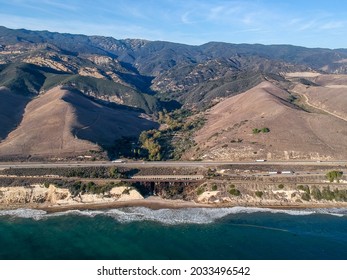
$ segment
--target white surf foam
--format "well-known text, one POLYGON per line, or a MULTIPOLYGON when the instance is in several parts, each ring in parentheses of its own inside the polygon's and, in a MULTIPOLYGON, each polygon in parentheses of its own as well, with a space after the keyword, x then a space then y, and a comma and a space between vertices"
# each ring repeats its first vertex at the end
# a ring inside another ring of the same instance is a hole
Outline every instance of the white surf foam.
POLYGON ((143 207, 129 207, 127 208, 123 208, 104 210, 68 210, 70 211, 47 214, 47 212, 41 210, 27 209, 5 210, 0 211, 0 216, 9 216, 21 218, 30 218, 36 220, 46 219, 52 217, 56 217, 66 215, 73 215, 90 217, 92 218, 99 215, 111 217, 117 221, 123 223, 142 221, 152 221, 170 225, 177 224, 208 224, 229 215, 244 214, 261 213, 284 214, 298 216, 320 214, 327 215, 331 215, 339 217, 347 217, 347 208, 329 208, 309 209, 295 210, 273 209, 267 208, 245 207, 219 208, 193 208, 171 209, 164 209, 154 210, 143 207))
POLYGON ((0 217, 3 216, 9 216, 21 218, 30 218, 36 220, 38 220, 45 216, 47 213, 46 211, 40 210, 30 209, 20 208, 22 209, 8 210, 1 210, 0 213, 0 217))

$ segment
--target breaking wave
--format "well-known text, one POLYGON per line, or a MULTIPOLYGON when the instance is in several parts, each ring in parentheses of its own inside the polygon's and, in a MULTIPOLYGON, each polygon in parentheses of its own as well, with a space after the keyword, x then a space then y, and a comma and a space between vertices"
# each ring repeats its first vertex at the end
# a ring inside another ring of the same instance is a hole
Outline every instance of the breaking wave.
POLYGON ((28 209, 4 210, 0 211, 0 217, 4 216, 22 218, 29 218, 35 220, 47 219, 49 218, 70 215, 87 216, 85 217, 105 216, 110 217, 119 222, 124 223, 140 221, 152 221, 170 225, 179 224, 208 224, 229 215, 242 214, 263 213, 284 214, 297 216, 318 214, 329 215, 340 217, 347 217, 347 208, 322 208, 312 209, 290 210, 264 208, 246 207, 220 208, 193 208, 171 209, 165 209, 153 210, 149 208, 141 207, 130 207, 124 208, 102 210, 71 210, 63 212, 52 213, 48 213, 42 210, 28 209))

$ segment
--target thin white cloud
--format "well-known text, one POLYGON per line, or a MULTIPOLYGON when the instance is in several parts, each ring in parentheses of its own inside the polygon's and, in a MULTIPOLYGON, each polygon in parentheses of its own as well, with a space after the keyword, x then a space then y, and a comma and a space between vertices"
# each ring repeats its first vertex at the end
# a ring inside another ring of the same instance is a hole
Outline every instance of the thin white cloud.
MULTIPOLYGON (((17 11, 25 11, 29 15, 38 13, 42 15, 47 17, 52 16, 60 16, 65 13, 73 13, 79 9, 78 7, 71 4, 66 4, 51 0, 12 0, 8 5, 14 8, 12 12, 13 14, 17 11)), ((1 0, 0 1, 1 6, 1 0)))
POLYGON ((258 13, 246 13, 248 14, 244 14, 243 18, 241 20, 242 23, 246 25, 254 25, 259 23, 260 22, 258 18, 258 13))
POLYGON ((299 27, 298 26, 298 30, 302 31, 314 28, 318 27, 317 26, 317 21, 315 20, 309 20, 311 21, 301 23, 299 27))
POLYGON ((190 15, 191 13, 192 12, 188 11, 186 12, 183 14, 182 14, 180 18, 182 23, 185 24, 191 24, 194 22, 190 19, 190 15))
POLYGON ((346 23, 347 22, 341 21, 332 21, 328 22, 322 25, 320 28, 326 30, 337 29, 345 27, 346 23))

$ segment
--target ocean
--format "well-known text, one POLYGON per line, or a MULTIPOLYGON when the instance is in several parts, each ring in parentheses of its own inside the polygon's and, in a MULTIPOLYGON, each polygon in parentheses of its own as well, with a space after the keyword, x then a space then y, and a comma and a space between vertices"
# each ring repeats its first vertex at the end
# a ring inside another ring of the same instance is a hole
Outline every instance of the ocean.
POLYGON ((202 208, 153 210, 142 207, 131 207, 119 209, 71 211, 50 214, 40 210, 21 209, 0 211, 0 259, 21 260, 31 259, 48 260, 90 259, 94 260, 105 259, 175 260, 198 259, 212 260, 216 259, 247 260, 284 260, 347 259, 347 209, 272 210, 272 209, 239 207, 215 209, 202 208))

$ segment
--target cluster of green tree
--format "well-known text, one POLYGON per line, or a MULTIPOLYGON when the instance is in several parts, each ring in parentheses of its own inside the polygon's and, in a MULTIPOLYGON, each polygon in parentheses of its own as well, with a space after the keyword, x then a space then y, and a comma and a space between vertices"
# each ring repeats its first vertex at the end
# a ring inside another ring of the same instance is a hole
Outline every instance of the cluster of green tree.
POLYGON ((147 151, 148 159, 151 160, 161 160, 162 158, 162 148, 160 144, 159 145, 161 135, 161 131, 155 130, 148 130, 150 131, 146 131, 142 132, 139 138, 143 148, 147 151))
POLYGON ((330 187, 324 187, 322 191, 316 187, 313 187, 311 191, 311 195, 314 199, 319 200, 327 200, 331 201, 333 200, 338 201, 342 201, 346 202, 347 200, 347 190, 342 190, 336 189, 332 191, 331 189, 330 191, 330 187))
POLYGON ((343 173, 342 171, 338 171, 334 170, 329 172, 326 174, 327 179, 331 182, 334 182, 336 180, 338 183, 339 181, 342 177, 343 173))
POLYGON ((154 129, 142 132, 138 139, 131 137, 123 137, 117 140, 114 145, 110 154, 111 157, 123 157, 135 159, 153 160, 172 159, 180 159, 181 155, 189 148, 195 145, 195 143, 192 136, 195 131, 203 126, 205 119, 201 116, 192 117, 192 112, 185 109, 177 109, 171 112, 169 112, 165 110, 159 112, 158 116, 158 120, 162 125, 160 129, 154 129))
POLYGON ((304 192, 301 194, 301 198, 306 201, 309 201, 311 199, 310 192, 310 187, 306 185, 304 186, 305 185, 300 185, 297 187, 300 191, 301 190, 304 192))
POLYGON ((181 129, 182 125, 179 121, 179 119, 176 119, 172 117, 170 113, 169 113, 165 110, 160 112, 159 111, 158 117, 158 121, 162 124, 164 124, 168 126, 170 130, 174 130, 173 131, 181 129))
POLYGON ((82 181, 78 181, 76 182, 75 182, 71 185, 68 188, 72 195, 72 196, 76 196, 80 194, 86 194, 84 193, 93 194, 104 194, 108 192, 113 188, 119 186, 124 186, 124 183, 122 182, 117 183, 113 182, 107 183, 103 185, 98 185, 91 181, 87 183, 81 182, 82 181))
POLYGON ((347 190, 340 190, 336 188, 335 190, 331 190, 329 186, 325 187, 321 190, 315 186, 311 187, 301 185, 297 188, 304 191, 305 192, 301 194, 301 198, 306 201, 310 201, 312 198, 319 201, 321 200, 336 201, 342 201, 346 202, 347 200, 347 190))
POLYGON ((115 141, 114 147, 110 150, 113 152, 109 155, 113 158, 118 158, 122 157, 136 159, 140 159, 145 158, 146 154, 140 144, 137 138, 133 137, 121 137, 115 141))
POLYGON ((69 177, 92 178, 122 178, 126 176, 126 172, 121 171, 115 167, 108 167, 97 166, 93 167, 80 167, 58 168, 28 168, 16 169, 12 168, 1 171, 4 175, 29 176, 43 176, 52 175, 64 177, 69 177))
POLYGON ((161 197, 167 199, 184 199, 185 193, 185 188, 186 188, 183 183, 182 183, 176 182, 178 183, 168 184, 164 184, 157 188, 156 189, 156 193, 161 197))
POLYGON ((265 133, 269 133, 270 131, 270 129, 266 127, 260 129, 256 128, 255 128, 252 130, 253 134, 259 134, 260 132, 265 133))
POLYGON ((152 130, 143 132, 140 136, 139 140, 141 147, 145 151, 141 151, 141 156, 150 160, 173 159, 179 159, 184 152, 195 144, 191 137, 194 131, 202 127, 205 121, 201 116, 193 117, 190 119, 192 112, 184 109, 178 109, 168 113, 166 110, 159 112, 158 120, 163 125, 161 130, 152 130))
POLYGON ((120 172, 119 171, 116 167, 85 167, 81 168, 68 168, 66 176, 69 177, 90 178, 122 178, 124 174, 120 172))

